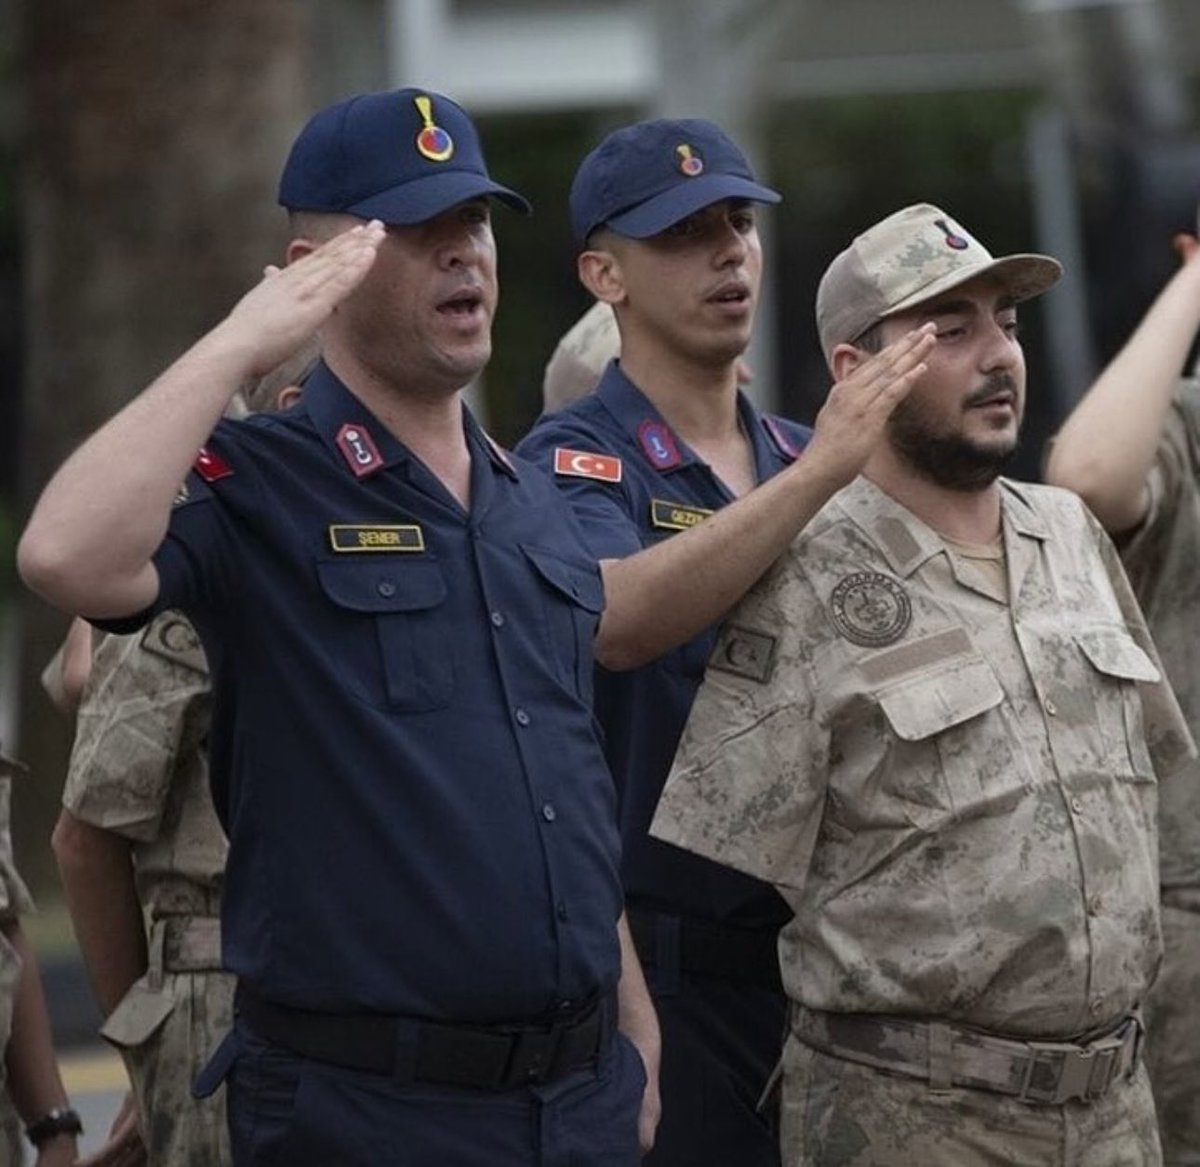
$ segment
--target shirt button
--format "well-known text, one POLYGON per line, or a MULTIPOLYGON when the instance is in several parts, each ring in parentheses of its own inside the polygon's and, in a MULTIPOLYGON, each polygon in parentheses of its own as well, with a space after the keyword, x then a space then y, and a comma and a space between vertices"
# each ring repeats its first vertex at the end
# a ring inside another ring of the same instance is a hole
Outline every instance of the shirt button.
POLYGON ((377 586, 377 590, 378 594, 386 598, 394 596, 396 591, 396 586, 393 581, 385 579, 380 581, 377 586))
POLYGON ((529 726, 531 719, 528 713, 523 708, 519 708, 514 712, 515 719, 520 726, 529 726))
POLYGON ((1102 908, 1103 903, 1102 898, 1099 894, 1094 894, 1089 898, 1088 905, 1089 912, 1093 915, 1099 914, 1102 908))
POLYGON ((1075 796, 1070 802, 1070 807, 1073 812, 1077 814, 1081 814, 1083 810, 1083 806, 1081 800, 1075 796))
POLYGON ((1095 996, 1090 1003, 1090 1011, 1094 1014, 1099 1014, 1102 1010, 1104 1006, 1104 998, 1101 996, 1095 996))
POLYGON ((1052 717, 1057 716, 1057 708, 1055 704, 1050 698, 1045 701, 1045 709, 1048 715, 1052 717))
POLYGON ((490 621, 494 627, 499 628, 505 624, 505 619, 502 613, 494 610, 490 615, 490 621))
POLYGON ((552 803, 546 801, 541 808, 541 813, 544 820, 548 822, 556 821, 557 813, 556 809, 552 803))
POLYGON ((564 922, 568 920, 569 914, 566 904, 560 901, 556 906, 556 913, 559 920, 564 922))

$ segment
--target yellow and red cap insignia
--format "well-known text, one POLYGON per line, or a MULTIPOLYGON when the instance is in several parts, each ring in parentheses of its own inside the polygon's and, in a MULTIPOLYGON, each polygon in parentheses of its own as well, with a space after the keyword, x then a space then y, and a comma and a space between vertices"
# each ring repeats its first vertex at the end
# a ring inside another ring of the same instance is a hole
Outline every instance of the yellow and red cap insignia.
POLYGON ((432 112, 432 101, 428 95, 420 95, 413 99, 424 124, 416 139, 416 150, 425 158, 434 162, 445 162, 452 156, 454 151, 454 143, 449 133, 434 122, 432 112))
POLYGON ((697 177, 704 171, 704 163, 700 156, 694 152, 690 145, 682 144, 676 147, 676 152, 679 156, 678 168, 686 177, 697 177))

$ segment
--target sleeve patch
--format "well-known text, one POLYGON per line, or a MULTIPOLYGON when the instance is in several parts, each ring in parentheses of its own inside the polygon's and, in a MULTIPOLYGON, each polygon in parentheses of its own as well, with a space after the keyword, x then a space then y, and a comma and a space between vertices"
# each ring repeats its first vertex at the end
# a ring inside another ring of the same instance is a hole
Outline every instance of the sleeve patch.
POLYGON ((622 461, 619 457, 597 453, 559 447, 554 450, 554 470, 557 475, 587 478, 614 483, 621 483, 623 471, 622 461))
POLYGON ((774 667, 777 644, 777 639, 769 634, 729 623, 722 627, 709 661, 710 668, 740 676, 762 683, 768 682, 774 667))

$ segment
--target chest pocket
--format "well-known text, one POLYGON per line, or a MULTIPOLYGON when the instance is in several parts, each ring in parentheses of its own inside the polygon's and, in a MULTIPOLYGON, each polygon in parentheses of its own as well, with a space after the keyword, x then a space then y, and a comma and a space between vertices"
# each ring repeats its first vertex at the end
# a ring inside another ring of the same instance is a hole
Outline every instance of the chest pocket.
POLYGON ((541 583, 540 592, 548 658, 554 662, 560 680, 590 705, 592 699, 593 644, 604 603, 603 586, 595 562, 569 559, 535 546, 521 544, 521 549, 541 583))
POLYGON ((895 683, 874 695, 893 738, 882 760, 880 783, 884 795, 910 824, 930 828, 950 815, 976 817, 1001 813, 1025 792, 1024 767, 1014 755, 1011 718, 1005 706, 1005 692, 990 665, 981 656, 956 659, 895 683))
POLYGON ((1094 671, 1097 691, 1089 710, 1095 718, 1096 734, 1102 754, 1099 763, 1136 782, 1154 782, 1155 776, 1146 741, 1142 704, 1137 682, 1158 683, 1162 676, 1151 659, 1123 628, 1099 627, 1074 631, 1075 641, 1094 671))
POLYGON ((344 683, 361 699, 371 704, 404 712, 430 712, 448 705, 455 688, 454 637, 446 612, 447 585, 440 564, 430 556, 417 560, 390 556, 370 563, 321 561, 317 566, 319 580, 326 597, 339 608, 358 617, 347 622, 347 635, 355 637, 346 658, 362 662, 362 668, 352 668, 344 683))

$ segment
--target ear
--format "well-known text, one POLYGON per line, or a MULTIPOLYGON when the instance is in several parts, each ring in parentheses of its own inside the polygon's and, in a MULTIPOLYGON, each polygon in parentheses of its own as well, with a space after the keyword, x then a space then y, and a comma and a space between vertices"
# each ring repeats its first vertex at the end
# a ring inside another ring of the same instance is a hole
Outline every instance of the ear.
POLYGON ((316 250, 320 244, 306 237, 298 237, 292 239, 287 246, 286 261, 289 264, 293 263, 304 256, 316 250))
POLYGON ((281 388, 276 395, 274 406, 275 410, 286 410, 298 402, 304 391, 300 385, 289 384, 281 388))
POLYGON ((610 250, 591 249, 580 253, 577 259, 577 274, 582 284, 596 299, 612 305, 622 303, 625 298, 625 291, 619 258, 610 250))
POLYGON ((866 352, 849 343, 838 343, 828 356, 828 364, 835 383, 843 381, 860 366, 870 359, 872 354, 866 352))

